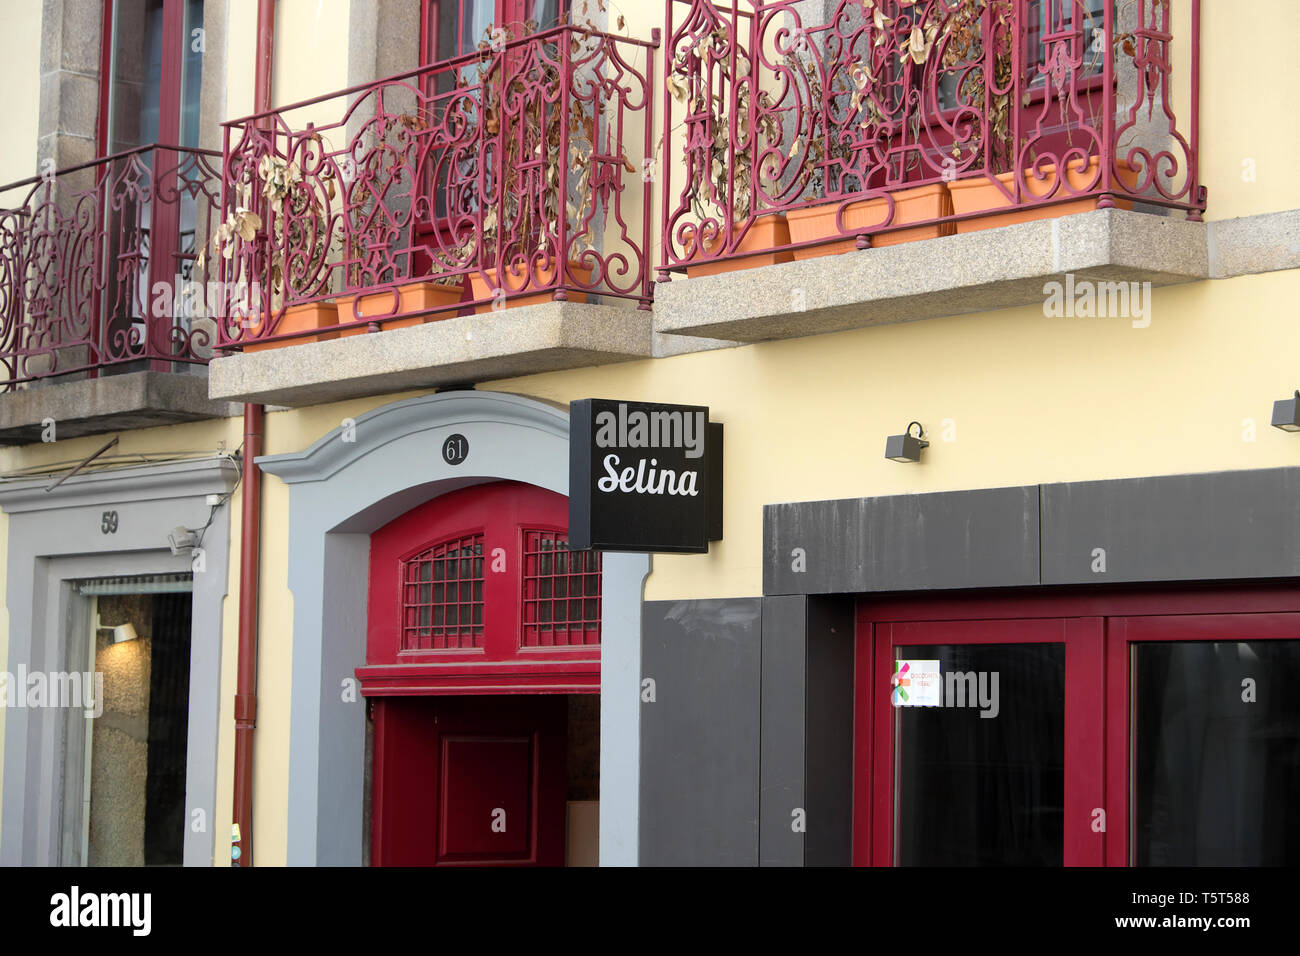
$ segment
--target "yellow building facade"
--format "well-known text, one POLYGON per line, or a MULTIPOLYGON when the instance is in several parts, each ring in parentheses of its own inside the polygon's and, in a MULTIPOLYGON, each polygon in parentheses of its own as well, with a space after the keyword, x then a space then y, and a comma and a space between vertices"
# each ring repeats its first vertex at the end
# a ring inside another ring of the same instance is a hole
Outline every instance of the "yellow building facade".
MULTIPOLYGON (((865 607, 873 601, 1056 595, 1065 610, 1033 614, 1084 619, 1076 603, 1118 588, 1117 609, 1092 616, 1131 615, 1125 588, 1142 590, 1176 616, 1201 592, 1228 595, 1202 612, 1251 613, 1292 615, 1300 566, 1300 438, 1272 425, 1273 405, 1300 387, 1300 190, 1290 162, 1300 142, 1285 101, 1300 75, 1287 44, 1291 7, 1269 0, 1247 17, 1214 1, 1171 5, 1178 130, 1190 129, 1189 55, 1198 29, 1196 180, 1206 189, 1203 222, 1177 207, 1108 208, 809 259, 654 282, 654 304, 557 301, 243 354, 236 340, 202 372, 209 404, 168 421, 147 410, 77 411, 71 437, 41 440, 44 419, 60 427, 78 399, 62 395, 42 413, 44 377, 22 375, 0 404, 28 403, 4 424, 8 447, 0 449, 0 541, 62 531, 37 494, 116 437, 118 444, 52 493, 82 496, 61 508, 149 520, 148 510, 113 506, 113 493, 147 504, 150 468, 211 467, 219 505, 194 505, 191 530, 208 518, 227 535, 214 602, 205 665, 214 665, 206 801, 184 803, 185 863, 230 864, 240 623, 243 401, 265 403, 252 789, 257 865, 376 861, 374 739, 358 750, 370 687, 351 701, 354 737, 336 753, 327 714, 376 638, 362 608, 346 623, 356 659, 339 661, 309 622, 337 617, 329 548, 309 594, 294 588, 306 551, 322 549, 308 512, 348 493, 325 486, 375 462, 399 469, 414 446, 438 449, 448 430, 468 435, 471 448, 521 441, 516 481, 552 471, 552 450, 528 450, 529 414, 566 416, 570 402, 588 398, 702 406, 725 427, 722 537, 703 554, 657 554, 623 570, 633 601, 613 633, 608 554, 601 672, 599 824, 570 795, 566 849, 570 863, 869 862, 875 821, 851 787, 878 784, 863 725, 882 686, 866 658, 893 661, 865 607), (1050 283, 1131 283, 1134 311, 1052 314, 1050 283), (917 464, 886 460, 881 445, 916 421, 929 441, 917 464), (805 805, 834 818, 834 838, 806 836, 788 822, 805 805), (469 395, 515 399, 499 413, 454 403, 469 395), (680 815, 685 801, 716 799, 718 820, 680 815), (963 495, 1033 488, 1025 505, 963 495), (514 344, 507 323, 529 326, 540 344, 514 344), (819 658, 824 618, 842 641, 819 658), (791 660, 804 669, 788 688, 773 682, 791 660), (666 741, 695 723, 695 743, 674 749, 666 741), (121 487, 99 502, 91 486, 97 477, 121 487), (728 784, 690 769, 725 764, 728 784), (1146 506, 1148 492, 1177 505, 1171 514, 1146 506), (346 777, 350 796, 332 804, 328 792, 346 777), (817 697, 840 702, 833 714, 815 711, 817 697)), ((70 25, 103 23, 101 4, 31 2, 6 8, 4 26, 6 182, 40 175, 40 160, 75 156, 76 118, 68 113, 78 46, 99 51, 70 25), (67 92, 59 114, 48 90, 57 80, 67 92)), ((420 24, 420 3, 282 0, 274 6, 272 109, 398 73, 397 25, 420 24)), ((649 219, 648 267, 662 278, 663 163, 673 163, 677 195, 690 170, 676 145, 687 133, 662 128, 672 53, 663 4, 624 2, 591 14, 609 33, 653 42, 653 140, 629 133, 628 152, 652 155, 649 208, 632 178, 620 180, 634 236, 649 219)), ((257 2, 188 4, 202 42, 198 145, 222 151, 221 123, 255 112, 257 2)), ((67 783, 37 778, 31 754, 53 739, 15 706, 0 707, 0 830, 7 864, 79 860, 54 820, 32 842, 38 802, 67 783)), ((1 548, 0 660, 34 669, 51 605, 32 601, 47 554, 29 543, 1 548)), ((446 475, 416 474, 320 534, 362 539, 448 489, 446 475)), ((1144 862, 1141 848, 1075 844, 1068 818, 1056 860, 1144 862)), ((171 525, 138 525, 123 552, 167 552, 171 525)), ((338 100, 285 111, 295 129, 339 122, 338 100)), ((824 24, 833 4, 766 4, 764 15, 824 24)), ((920 820, 895 833, 892 853, 926 859, 920 820)), ((1123 32, 1122 5, 1069 5, 1123 32)), ((962 637, 918 637, 927 661, 962 637)), ((1128 807, 1131 841, 1147 831, 1140 799, 1128 807)), ((158 576, 109 564, 95 578, 158 576)), ((473 475, 471 485, 507 477, 507 464, 473 475)), ((677 26, 704 5, 673 3, 677 26)), ((1233 860, 1259 862, 1244 838, 1233 860)), ((1069 657, 1064 681, 1084 680, 1069 657)), ((1043 5, 1013 3, 1026 18, 1043 5)), ((878 3, 901 18, 909 5, 878 3)), ((1284 655, 1273 674, 1295 673, 1284 655)))

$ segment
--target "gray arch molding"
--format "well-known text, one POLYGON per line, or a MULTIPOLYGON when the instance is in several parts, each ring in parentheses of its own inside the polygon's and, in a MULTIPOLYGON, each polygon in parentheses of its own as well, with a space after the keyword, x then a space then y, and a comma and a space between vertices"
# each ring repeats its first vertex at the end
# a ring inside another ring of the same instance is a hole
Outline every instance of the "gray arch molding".
MULTIPOLYGON (((568 413, 543 402, 503 393, 460 391, 423 396, 386 405, 344 423, 303 451, 257 459, 262 468, 289 485, 289 586, 294 601, 287 858, 290 865, 359 865, 362 861, 365 705, 344 699, 343 684, 364 661, 370 533, 411 508, 460 487, 491 480, 515 480, 568 494, 568 413), (443 459, 442 444, 452 434, 464 435, 470 445, 467 457, 455 466, 443 459)), ((607 554, 603 572, 600 850, 602 864, 636 865, 638 816, 640 617, 643 582, 650 569, 649 555, 607 554)))

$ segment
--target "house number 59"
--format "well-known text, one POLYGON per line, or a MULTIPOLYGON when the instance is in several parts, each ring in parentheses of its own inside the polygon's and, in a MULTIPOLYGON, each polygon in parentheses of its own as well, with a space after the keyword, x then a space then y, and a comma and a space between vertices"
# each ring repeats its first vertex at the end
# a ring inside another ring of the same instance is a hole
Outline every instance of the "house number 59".
POLYGON ((106 511, 102 513, 101 528, 101 534, 114 534, 118 529, 118 513, 115 511, 106 511))

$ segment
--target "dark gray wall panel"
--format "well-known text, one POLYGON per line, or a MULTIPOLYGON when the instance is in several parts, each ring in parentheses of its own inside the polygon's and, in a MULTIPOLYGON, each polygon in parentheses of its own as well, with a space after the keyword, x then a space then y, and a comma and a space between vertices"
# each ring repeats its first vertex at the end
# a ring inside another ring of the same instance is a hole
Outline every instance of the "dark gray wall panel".
POLYGON ((1043 509, 1042 548, 1042 579, 1045 584, 1237 579, 1300 576, 1300 468, 1271 469, 1045 485, 1041 489, 1043 509), (1094 550, 1105 549, 1106 572, 1093 572, 1094 550))
POLYGON ((792 810, 805 808, 806 694, 807 631, 806 596, 781 596, 762 599, 761 793, 760 866, 801 866, 804 861, 804 834, 792 829, 792 810))
POLYGON ((764 508, 764 594, 896 591, 1020 586, 1038 584, 1038 486, 769 505, 764 508), (794 571, 792 552, 796 547, 806 551, 807 571, 794 571))
POLYGON ((648 602, 643 606, 642 675, 655 680, 656 702, 641 704, 641 744, 639 858, 641 865, 757 865, 759 840, 760 598, 721 600, 648 602))
POLYGON ((809 597, 807 630, 806 785, 807 833, 805 837, 804 866, 847 866, 851 864, 854 667, 854 602, 852 598, 809 597))

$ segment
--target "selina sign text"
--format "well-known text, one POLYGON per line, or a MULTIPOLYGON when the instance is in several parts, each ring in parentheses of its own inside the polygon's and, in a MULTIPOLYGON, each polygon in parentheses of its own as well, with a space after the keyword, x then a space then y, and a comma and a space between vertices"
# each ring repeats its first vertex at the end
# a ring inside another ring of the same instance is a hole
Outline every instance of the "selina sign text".
POLYGON ((721 538, 721 424, 709 422, 707 407, 588 399, 570 404, 570 547, 615 551, 673 552, 681 553, 706 552, 709 541, 721 538))

